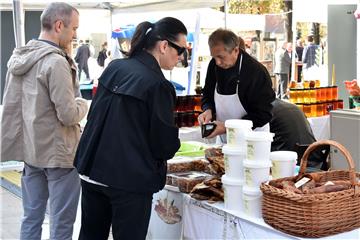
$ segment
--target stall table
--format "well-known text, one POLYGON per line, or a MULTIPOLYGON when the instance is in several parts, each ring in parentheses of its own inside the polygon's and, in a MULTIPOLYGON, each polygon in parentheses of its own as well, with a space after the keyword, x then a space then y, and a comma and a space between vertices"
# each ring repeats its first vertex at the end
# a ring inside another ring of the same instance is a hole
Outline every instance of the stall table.
MULTIPOLYGON (((262 218, 255 218, 247 216, 243 213, 224 209, 224 202, 209 203, 206 201, 200 201, 192 198, 187 194, 179 192, 176 188, 167 185, 164 189, 153 196, 153 204, 147 239, 231 239, 310 239, 292 236, 277 230, 265 223, 262 218), (178 215, 177 221, 170 224, 166 223, 159 215, 159 211, 155 211, 155 206, 160 202, 167 202, 168 209, 174 207, 178 215)), ((339 239, 356 240, 360 239, 360 228, 355 230, 331 236, 317 239, 339 239)))

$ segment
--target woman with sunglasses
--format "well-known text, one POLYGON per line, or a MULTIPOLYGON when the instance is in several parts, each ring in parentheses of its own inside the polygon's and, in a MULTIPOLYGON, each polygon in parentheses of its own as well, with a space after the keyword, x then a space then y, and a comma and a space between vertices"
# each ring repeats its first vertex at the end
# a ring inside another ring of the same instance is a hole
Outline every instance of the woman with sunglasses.
POLYGON ((183 58, 182 54, 185 50, 187 30, 183 23, 175 18, 166 17, 153 24, 149 22, 143 22, 138 25, 131 42, 131 49, 127 54, 129 58, 113 60, 105 70, 99 79, 99 85, 91 105, 87 122, 78 147, 74 164, 79 172, 82 179, 82 206, 81 227, 79 239, 96 240, 108 239, 111 224, 114 239, 145 239, 150 218, 152 202, 152 195, 164 187, 166 178, 166 161, 172 158, 180 146, 180 142, 178 138, 178 129, 174 124, 173 113, 176 97, 174 87, 164 76, 161 69, 170 70, 183 58))

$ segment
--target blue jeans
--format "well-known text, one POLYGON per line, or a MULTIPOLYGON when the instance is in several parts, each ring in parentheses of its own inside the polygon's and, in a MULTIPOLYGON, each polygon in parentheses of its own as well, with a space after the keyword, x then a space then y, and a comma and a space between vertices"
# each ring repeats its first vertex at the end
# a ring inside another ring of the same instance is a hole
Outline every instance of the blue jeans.
POLYGON ((25 163, 21 179, 22 189, 22 195, 24 215, 21 224, 20 239, 24 240, 41 239, 42 226, 46 211, 47 201, 49 202, 50 236, 51 240, 63 240, 72 239, 73 229, 73 225, 75 221, 80 192, 80 180, 76 169, 72 168, 36 168, 25 163))

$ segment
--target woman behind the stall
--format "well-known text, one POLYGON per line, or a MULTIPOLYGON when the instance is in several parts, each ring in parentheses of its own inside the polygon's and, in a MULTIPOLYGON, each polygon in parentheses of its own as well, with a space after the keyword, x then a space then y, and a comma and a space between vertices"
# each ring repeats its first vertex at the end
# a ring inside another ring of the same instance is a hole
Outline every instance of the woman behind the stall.
POLYGON ((114 239, 145 239, 151 212, 152 195, 164 187, 166 176, 166 161, 172 158, 180 145, 178 137, 178 129, 174 124, 173 113, 176 97, 174 87, 164 76, 161 69, 170 70, 183 58, 183 54, 186 48, 186 39, 187 31, 182 22, 174 18, 166 17, 153 24, 149 22, 143 22, 138 25, 131 43, 131 48, 126 59, 113 60, 105 70, 99 80, 99 85, 88 116, 88 121, 79 144, 74 164, 81 175, 82 193, 82 219, 79 239, 94 240, 108 239, 109 231, 111 224, 114 239))

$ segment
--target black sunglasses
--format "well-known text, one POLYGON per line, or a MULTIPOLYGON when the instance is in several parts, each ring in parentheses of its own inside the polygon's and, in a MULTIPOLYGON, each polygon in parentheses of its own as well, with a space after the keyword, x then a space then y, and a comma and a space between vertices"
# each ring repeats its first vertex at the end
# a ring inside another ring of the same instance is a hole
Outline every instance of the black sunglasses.
POLYGON ((167 41, 170 46, 174 48, 177 52, 178 56, 182 55, 186 50, 186 49, 185 47, 181 47, 171 41, 167 40, 169 39, 163 39, 167 41))

